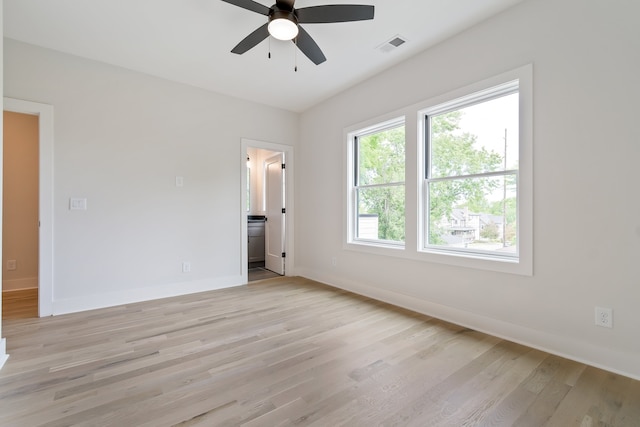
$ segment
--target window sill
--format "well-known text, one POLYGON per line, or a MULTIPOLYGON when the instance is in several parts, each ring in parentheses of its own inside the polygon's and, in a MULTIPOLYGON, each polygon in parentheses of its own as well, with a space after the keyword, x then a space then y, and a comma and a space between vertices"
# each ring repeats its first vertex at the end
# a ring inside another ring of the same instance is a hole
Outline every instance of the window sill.
POLYGON ((418 259, 423 261, 474 269, 529 276, 533 276, 532 263, 526 261, 522 254, 518 257, 493 256, 490 254, 466 253, 460 253, 452 251, 433 249, 424 249, 416 253, 418 259))
POLYGON ((533 272, 531 256, 525 258, 521 252, 520 258, 514 258, 495 256, 488 254, 462 254, 448 251, 428 249, 430 250, 408 251, 404 245, 393 245, 368 242, 353 241, 345 243, 344 249, 354 252, 375 255, 398 258, 429 263, 442 264, 457 267, 511 274, 526 276, 532 276, 533 272))

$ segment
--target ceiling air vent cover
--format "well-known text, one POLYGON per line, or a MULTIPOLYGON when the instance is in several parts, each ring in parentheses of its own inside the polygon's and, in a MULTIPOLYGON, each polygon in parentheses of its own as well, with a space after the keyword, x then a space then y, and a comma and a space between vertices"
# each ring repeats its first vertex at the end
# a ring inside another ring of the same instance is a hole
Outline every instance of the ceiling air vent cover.
POLYGON ((379 50, 384 53, 387 53, 392 51, 404 44, 407 40, 406 38, 399 35, 395 35, 395 36, 385 42, 379 46, 378 47, 379 50))

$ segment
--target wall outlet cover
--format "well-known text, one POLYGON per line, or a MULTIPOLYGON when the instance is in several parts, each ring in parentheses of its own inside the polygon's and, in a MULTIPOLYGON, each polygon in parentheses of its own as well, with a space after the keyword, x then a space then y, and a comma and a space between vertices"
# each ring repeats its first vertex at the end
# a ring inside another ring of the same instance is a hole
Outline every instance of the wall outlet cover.
POLYGON ((87 210, 87 199, 85 198, 70 198, 69 207, 70 210, 87 210))
POLYGON ((613 316, 612 309, 610 308, 599 307, 595 307, 595 324, 602 327, 611 328, 613 327, 613 316))
POLYGON ((189 273, 191 270, 191 266, 190 262, 186 261, 182 263, 182 272, 185 273, 189 273))

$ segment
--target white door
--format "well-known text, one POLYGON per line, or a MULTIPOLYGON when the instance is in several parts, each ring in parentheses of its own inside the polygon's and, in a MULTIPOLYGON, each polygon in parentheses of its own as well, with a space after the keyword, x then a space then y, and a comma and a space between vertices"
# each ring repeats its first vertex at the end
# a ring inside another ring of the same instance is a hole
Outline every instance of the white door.
POLYGON ((285 229, 284 224, 285 217, 284 188, 283 152, 269 158, 265 162, 266 216, 267 220, 265 226, 265 268, 281 275, 284 275, 284 233, 285 229))

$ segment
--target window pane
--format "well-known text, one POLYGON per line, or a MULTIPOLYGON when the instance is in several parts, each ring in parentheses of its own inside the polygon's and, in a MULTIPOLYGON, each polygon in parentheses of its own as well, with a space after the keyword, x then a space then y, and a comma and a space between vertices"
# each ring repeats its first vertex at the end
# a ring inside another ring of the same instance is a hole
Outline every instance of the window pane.
POLYGON ((452 248, 463 248, 515 255, 517 251, 517 230, 516 221, 517 215, 516 178, 515 173, 503 176, 444 180, 428 183, 428 196, 430 207, 425 210, 429 212, 427 225, 428 235, 424 237, 428 245, 452 248))
POLYGON ((362 186, 367 185, 403 182, 405 181, 405 132, 404 124, 382 131, 357 137, 358 181, 356 185, 362 186))
POLYGON ((389 186, 366 188, 361 188, 357 190, 357 225, 356 238, 360 239, 375 240, 383 240, 400 242, 404 242, 405 236, 405 194, 404 185, 398 186, 389 186))
POLYGON ((487 172, 518 169, 519 151, 519 94, 514 93, 464 108, 430 117, 429 134, 431 170, 430 178, 475 174, 487 172))

